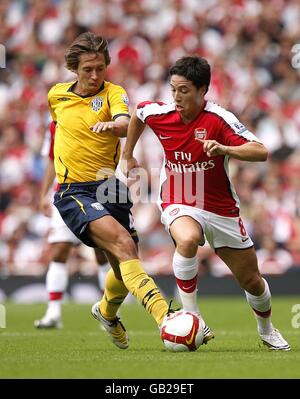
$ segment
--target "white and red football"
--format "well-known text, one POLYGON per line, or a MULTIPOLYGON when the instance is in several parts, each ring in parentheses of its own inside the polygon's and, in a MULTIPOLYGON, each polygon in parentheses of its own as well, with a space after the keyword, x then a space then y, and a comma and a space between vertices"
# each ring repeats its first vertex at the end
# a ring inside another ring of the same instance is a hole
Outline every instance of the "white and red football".
POLYGON ((204 332, 203 328, 204 324, 201 319, 199 315, 193 312, 189 312, 181 310, 173 313, 169 315, 163 323, 161 327, 161 338, 165 346, 168 350, 176 352, 187 351, 196 351, 203 342, 204 332))

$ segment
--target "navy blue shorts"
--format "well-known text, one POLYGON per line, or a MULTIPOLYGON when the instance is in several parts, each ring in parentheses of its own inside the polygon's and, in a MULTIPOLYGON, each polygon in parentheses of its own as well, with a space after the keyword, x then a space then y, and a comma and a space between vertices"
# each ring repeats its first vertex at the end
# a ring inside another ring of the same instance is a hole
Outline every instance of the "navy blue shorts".
POLYGON ((91 247, 98 247, 89 235, 87 227, 90 222, 106 215, 110 215, 120 223, 130 234, 135 242, 138 243, 138 238, 137 233, 133 225, 133 218, 130 210, 133 204, 132 204, 127 186, 114 177, 96 182, 61 184, 59 189, 54 196, 54 204, 57 208, 66 224, 75 235, 85 244, 91 247))

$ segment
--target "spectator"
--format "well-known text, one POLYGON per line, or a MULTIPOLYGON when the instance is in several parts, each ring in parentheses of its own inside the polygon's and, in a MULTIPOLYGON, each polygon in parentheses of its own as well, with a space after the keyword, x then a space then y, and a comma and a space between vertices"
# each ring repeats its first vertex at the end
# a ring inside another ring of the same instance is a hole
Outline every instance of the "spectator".
POLYGON ((257 251, 257 255, 259 267, 261 274, 278 274, 285 273, 293 264, 293 259, 287 250, 278 247, 275 241, 272 236, 266 236, 262 241, 262 248, 257 251))
MULTIPOLYGON (((233 0, 199 2, 195 0, 112 0, 108 2, 92 0, 49 0, 41 2, 36 0, 0 1, 0 42, 6 46, 6 69, 0 69, 0 251, 7 251, 11 239, 2 232, 13 214, 18 215, 24 211, 24 202, 32 217, 37 214, 37 195, 44 167, 38 154, 47 126, 47 92, 53 82, 71 80, 75 77, 66 70, 61 62, 63 51, 79 33, 89 30, 109 38, 109 45, 114 61, 108 79, 124 86, 129 94, 131 107, 146 98, 168 100, 168 84, 166 72, 173 61, 181 55, 198 54, 208 59, 214 71, 208 99, 231 109, 262 140, 271 152, 269 163, 254 170, 250 167, 241 167, 237 161, 231 169, 242 203, 243 215, 247 228, 254 238, 257 248, 264 248, 264 234, 271 235, 277 246, 290 250, 294 264, 300 264, 299 226, 299 172, 289 173, 299 158, 300 144, 300 96, 299 92, 300 68, 294 68, 292 47, 300 40, 300 5, 298 0, 279 1, 233 0)), ((146 265, 154 266, 153 239, 164 236, 155 223, 151 223, 140 238, 145 244, 144 253, 146 265)), ((150 145, 159 149, 158 143, 151 142, 146 132, 140 145, 144 151, 137 150, 145 166, 151 168, 153 157, 159 150, 149 151, 150 145)), ((162 245, 156 263, 168 263, 168 246, 162 245)), ((18 236, 21 244, 26 237, 32 239, 31 227, 26 226, 18 236)), ((47 228, 44 220, 39 218, 40 234, 41 245, 46 242, 43 235, 47 228)), ((140 210, 150 215, 154 204, 144 204, 140 210)), ((206 253, 204 263, 213 265, 214 259, 212 253, 206 253)), ((11 274, 19 267, 11 259, 11 274)), ((45 271, 43 266, 33 268, 36 273, 45 271)), ((159 272, 159 267, 152 271, 159 272)))

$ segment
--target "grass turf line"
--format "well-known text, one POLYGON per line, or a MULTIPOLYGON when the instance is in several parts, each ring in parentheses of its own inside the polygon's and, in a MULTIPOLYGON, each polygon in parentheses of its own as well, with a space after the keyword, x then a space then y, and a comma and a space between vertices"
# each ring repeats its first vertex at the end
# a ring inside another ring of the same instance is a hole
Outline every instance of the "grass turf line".
POLYGON ((185 353, 173 353, 166 351, 159 337, 159 333, 155 323, 142 307, 136 304, 123 306, 121 316, 130 337, 130 348, 122 351, 113 345, 90 314, 90 306, 68 303, 63 305, 63 316, 64 328, 60 330, 36 330, 33 326, 33 321, 41 316, 45 309, 45 305, 25 305, 6 303, 6 329, 0 329, 0 378, 144 378, 227 378, 300 378, 300 328, 293 328, 291 322, 293 317, 292 306, 300 302, 299 298, 287 297, 273 297, 273 323, 282 333, 292 347, 291 352, 273 352, 262 346, 258 337, 255 320, 249 307, 243 297, 231 298, 211 298, 205 297, 200 300, 201 311, 207 323, 215 332, 216 338, 207 345, 201 347, 197 352, 185 353))

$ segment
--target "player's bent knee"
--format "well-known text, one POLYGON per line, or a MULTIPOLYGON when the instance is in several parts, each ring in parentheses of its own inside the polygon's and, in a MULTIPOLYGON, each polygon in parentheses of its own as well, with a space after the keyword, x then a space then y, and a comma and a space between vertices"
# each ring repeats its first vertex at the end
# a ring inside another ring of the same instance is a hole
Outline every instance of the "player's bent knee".
POLYGON ((72 248, 72 243, 67 243, 69 242, 61 243, 56 243, 52 244, 51 249, 51 255, 52 261, 56 262, 65 263, 67 260, 69 256, 71 248, 72 248))
POLYGON ((186 254, 188 256, 187 254, 190 253, 191 251, 196 253, 198 246, 200 242, 200 239, 198 235, 190 235, 188 233, 186 237, 182 237, 176 241, 177 246, 178 250, 183 254, 186 254))

